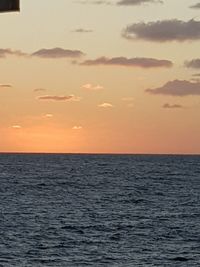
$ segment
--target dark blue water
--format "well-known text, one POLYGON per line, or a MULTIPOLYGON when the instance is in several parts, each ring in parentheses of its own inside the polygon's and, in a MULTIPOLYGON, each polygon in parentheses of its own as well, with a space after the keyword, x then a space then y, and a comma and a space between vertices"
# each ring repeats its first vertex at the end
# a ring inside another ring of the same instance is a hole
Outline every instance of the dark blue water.
POLYGON ((0 267, 37 267, 44 266, 48 267, 67 266, 110 266, 121 267, 158 266, 162 267, 171 266, 200 266, 200 156, 155 156, 103 155, 46 155, 0 154, 0 267))

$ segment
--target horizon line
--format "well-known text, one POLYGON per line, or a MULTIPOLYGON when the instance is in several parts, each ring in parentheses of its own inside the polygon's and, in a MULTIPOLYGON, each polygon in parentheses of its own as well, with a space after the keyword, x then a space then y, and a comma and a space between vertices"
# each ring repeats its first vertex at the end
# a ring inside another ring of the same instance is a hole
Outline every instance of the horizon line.
POLYGON ((64 155, 130 155, 143 156, 141 155, 158 156, 196 156, 200 156, 200 153, 141 153, 117 152, 20 152, 16 151, 9 152, 5 151, 0 151, 0 155, 5 154, 33 154, 38 155, 42 154, 51 155, 59 155, 57 154, 64 155))

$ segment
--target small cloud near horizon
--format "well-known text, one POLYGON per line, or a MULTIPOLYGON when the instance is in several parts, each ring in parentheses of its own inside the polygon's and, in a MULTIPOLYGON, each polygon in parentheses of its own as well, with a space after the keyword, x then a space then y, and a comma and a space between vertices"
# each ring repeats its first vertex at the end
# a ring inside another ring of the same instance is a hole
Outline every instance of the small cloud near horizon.
POLYGON ((105 102, 103 103, 98 105, 98 107, 103 108, 111 108, 114 106, 110 103, 105 102))
POLYGON ((63 95, 42 95, 44 96, 40 96, 36 99, 44 101, 80 101, 80 97, 77 97, 73 95, 61 96, 63 95))
POLYGON ((93 85, 89 83, 82 85, 82 88, 87 90, 90 91, 95 91, 102 90, 105 88, 103 86, 99 85, 93 85))
POLYGON ((80 126, 73 126, 72 129, 75 130, 80 130, 84 127, 80 126))
POLYGON ((166 109, 181 109, 184 107, 182 105, 178 104, 173 104, 165 103, 162 107, 166 109))
POLYGON ((47 113, 49 114, 46 114, 42 117, 48 118, 52 118, 53 116, 53 114, 47 113))
POLYGON ((19 125, 12 125, 14 126, 10 126, 14 129, 21 129, 23 127, 19 125))

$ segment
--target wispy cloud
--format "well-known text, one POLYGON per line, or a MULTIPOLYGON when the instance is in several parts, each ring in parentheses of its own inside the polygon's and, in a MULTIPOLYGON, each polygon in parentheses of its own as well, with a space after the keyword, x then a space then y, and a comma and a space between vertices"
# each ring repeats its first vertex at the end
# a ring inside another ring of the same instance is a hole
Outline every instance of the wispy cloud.
POLYGON ((18 129, 17 130, 22 128, 22 126, 18 125, 17 125, 10 126, 14 129, 18 129))
POLYGON ((9 48, 5 48, 7 49, 0 49, 0 58, 4 58, 10 55, 24 57, 24 56, 28 56, 28 54, 23 52, 19 50, 13 50, 9 48))
POLYGON ((0 84, 0 87, 3 88, 11 88, 13 86, 9 84, 0 84))
POLYGON ((84 127, 80 126, 73 126, 72 129, 75 130, 80 130, 84 127))
POLYGON ((79 28, 74 30, 71 32, 78 33, 91 33, 94 31, 90 29, 79 28))
POLYGON ((110 103, 105 102, 103 103, 98 105, 98 107, 103 108, 111 108, 114 106, 110 103))
POLYGON ((113 3, 111 1, 103 0, 80 0, 75 2, 77 2, 77 3, 82 4, 86 4, 101 5, 110 5, 113 3))
POLYGON ((161 0, 120 0, 116 1, 110 0, 111 1, 105 0, 79 0, 81 1, 76 1, 77 3, 84 4, 102 5, 109 5, 126 6, 138 6, 147 3, 163 3, 163 1, 161 0))
POLYGON ((168 82, 162 86, 157 88, 151 89, 147 89, 146 92, 157 95, 159 94, 163 95, 180 96, 199 95, 200 95, 200 82, 193 82, 185 80, 174 80, 168 82))
POLYGON ((163 1, 159 0, 120 0, 122 1, 118 1, 117 4, 118 5, 132 6, 141 5, 145 3, 163 3, 163 1))
POLYGON ((77 97, 73 95, 62 96, 60 95, 42 95, 44 96, 40 96, 36 99, 46 101, 80 101, 80 97, 77 97))
POLYGON ((96 59, 90 60, 86 60, 83 62, 79 64, 82 65, 88 66, 107 65, 112 65, 129 67, 133 67, 150 68, 166 67, 168 68, 173 66, 173 64, 171 61, 167 60, 161 60, 153 58, 138 58, 140 57, 134 58, 119 57, 109 58, 105 57, 101 57, 96 59))
POLYGON ((52 118, 53 116, 54 115, 49 113, 47 114, 46 114, 42 117, 47 118, 52 118))
POLYGON ((196 3, 198 4, 195 4, 191 6, 190 7, 190 8, 199 9, 200 9, 200 3, 196 3))
POLYGON ((35 57, 46 58, 78 58, 84 55, 84 53, 82 51, 78 50, 72 50, 60 48, 56 47, 58 48, 46 49, 41 49, 31 54, 31 56, 35 57))
POLYGON ((184 107, 182 105, 178 104, 173 104, 165 103, 163 106, 163 108, 168 109, 181 109, 184 107))
POLYGON ((100 85, 95 85, 88 83, 83 85, 82 84, 82 88, 89 91, 96 91, 104 89, 104 87, 100 85))
POLYGON ((194 59, 190 61, 187 61, 185 62, 185 66, 189 68, 200 69, 200 59, 194 59))
POLYGON ((143 22, 139 23, 135 23, 128 26, 123 30, 122 35, 124 37, 128 39, 140 39, 158 42, 176 41, 199 40, 200 38, 200 21, 197 21, 193 19, 185 22, 186 21, 176 20, 178 19, 174 19, 172 20, 167 20, 145 23, 143 22))
POLYGON ((200 73, 196 73, 191 76, 195 77, 200 77, 200 73))

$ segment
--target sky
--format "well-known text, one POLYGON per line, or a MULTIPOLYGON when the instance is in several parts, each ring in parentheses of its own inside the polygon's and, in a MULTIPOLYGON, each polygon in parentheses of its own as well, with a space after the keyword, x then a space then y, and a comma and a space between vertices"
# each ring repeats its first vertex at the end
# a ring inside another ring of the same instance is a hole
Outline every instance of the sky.
POLYGON ((0 59, 0 152, 87 153, 125 153, 170 154, 200 154, 200 56, 199 52, 200 38, 200 0, 79 0, 21 0, 21 12, 0 14, 0 30, 1 34, 0 59))

